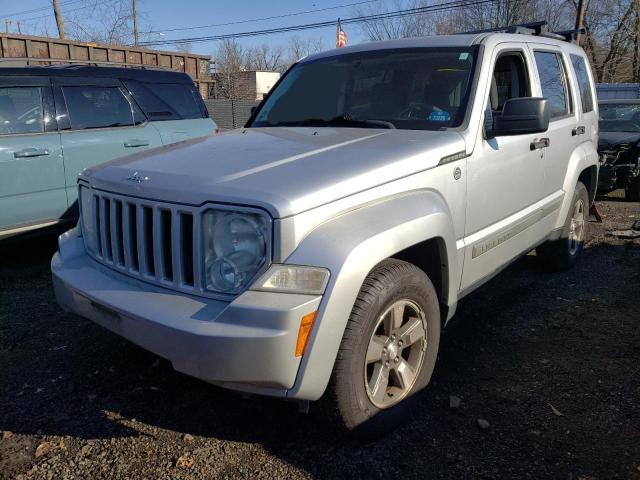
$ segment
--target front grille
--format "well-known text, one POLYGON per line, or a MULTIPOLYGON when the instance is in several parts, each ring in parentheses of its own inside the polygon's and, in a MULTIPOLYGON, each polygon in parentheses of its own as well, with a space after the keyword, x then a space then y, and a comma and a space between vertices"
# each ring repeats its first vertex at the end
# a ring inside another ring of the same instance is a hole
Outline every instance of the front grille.
POLYGON ((188 292, 197 293, 204 293, 201 283, 199 256, 199 209, 186 206, 162 203, 92 190, 93 230, 94 239, 91 243, 95 247, 88 252, 98 261, 116 270, 150 282, 188 292))

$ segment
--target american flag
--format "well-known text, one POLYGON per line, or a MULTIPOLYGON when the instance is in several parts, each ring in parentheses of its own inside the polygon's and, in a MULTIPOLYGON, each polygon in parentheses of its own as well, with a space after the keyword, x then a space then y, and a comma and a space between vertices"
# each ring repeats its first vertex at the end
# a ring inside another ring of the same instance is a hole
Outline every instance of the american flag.
POLYGON ((336 48, 342 48, 346 46, 347 44, 347 36, 346 32, 343 31, 341 26, 340 19, 338 19, 336 37, 336 48))

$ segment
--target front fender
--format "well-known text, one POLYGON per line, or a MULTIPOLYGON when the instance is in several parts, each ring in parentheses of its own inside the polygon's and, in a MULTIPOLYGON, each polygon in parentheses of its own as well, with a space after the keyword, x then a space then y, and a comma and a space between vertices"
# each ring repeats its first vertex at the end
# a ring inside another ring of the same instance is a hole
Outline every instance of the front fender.
POLYGON ((316 401, 323 393, 328 383, 347 322, 359 291, 366 277, 373 267, 381 261, 406 248, 432 238, 441 238, 446 248, 446 259, 449 270, 447 277, 448 285, 443 286, 448 294, 446 300, 450 307, 455 306, 460 278, 460 271, 456 251, 454 231, 449 210, 443 198, 435 191, 417 191, 383 200, 371 205, 349 212, 321 225, 308 235, 285 263, 321 266, 329 268, 331 275, 309 342, 301 363, 294 386, 288 393, 290 397, 316 401))

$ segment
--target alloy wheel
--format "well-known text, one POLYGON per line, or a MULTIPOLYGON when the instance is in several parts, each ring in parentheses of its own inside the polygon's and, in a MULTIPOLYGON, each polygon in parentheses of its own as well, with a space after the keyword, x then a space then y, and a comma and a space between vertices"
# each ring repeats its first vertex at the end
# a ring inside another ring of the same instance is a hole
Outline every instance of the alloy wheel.
POLYGON ((395 301, 379 318, 368 346, 365 362, 365 383, 367 394, 371 402, 378 408, 387 408, 401 401, 411 390, 421 370, 427 345, 427 323, 423 309, 413 301, 406 299, 395 301))

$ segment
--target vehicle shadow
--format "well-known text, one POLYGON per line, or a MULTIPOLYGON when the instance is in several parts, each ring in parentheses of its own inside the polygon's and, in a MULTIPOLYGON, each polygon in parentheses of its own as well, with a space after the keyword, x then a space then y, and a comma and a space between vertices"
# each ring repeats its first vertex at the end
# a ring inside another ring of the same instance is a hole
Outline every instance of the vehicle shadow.
MULTIPOLYGON (((434 477, 493 476, 519 472, 565 474, 575 457, 566 459, 566 428, 577 430, 580 460, 601 474, 612 459, 595 452, 598 444, 610 444, 607 431, 614 430, 630 413, 620 404, 613 424, 589 425, 589 414, 582 418, 577 413, 586 409, 601 415, 598 398, 579 399, 582 394, 593 393, 594 377, 623 375, 610 369, 615 362, 630 368, 638 362, 639 328, 628 320, 638 311, 623 301, 636 293, 640 280, 636 266, 640 260, 640 245, 631 243, 588 247, 581 263, 571 271, 553 275, 544 272, 530 253, 461 302, 458 313, 444 332, 438 363, 430 386, 419 397, 419 411, 407 424, 398 426, 398 432, 367 446, 327 428, 319 416, 298 414, 295 403, 260 397, 247 398, 174 372, 156 357, 82 318, 60 311, 51 292, 48 259, 56 247, 51 238, 43 237, 3 247, 0 275, 0 429, 20 434, 69 436, 81 440, 142 437, 165 442, 167 433, 184 450, 183 433, 197 436, 194 448, 206 452, 211 441, 228 440, 245 445, 258 444, 269 454, 318 478, 379 477, 389 473, 415 477, 428 470, 434 477), (462 397, 462 406, 456 410, 449 408, 449 395, 462 397), (486 432, 477 427, 477 418, 488 419, 492 427, 486 432), (556 416, 549 405, 555 405, 563 412, 556 416), (402 456, 402 462, 390 462, 395 455, 402 456), (568 403, 568 395, 579 397, 568 403)), ((619 378, 619 395, 630 394, 629 378, 619 378)), ((636 430, 629 443, 640 445, 640 436, 636 430)))

